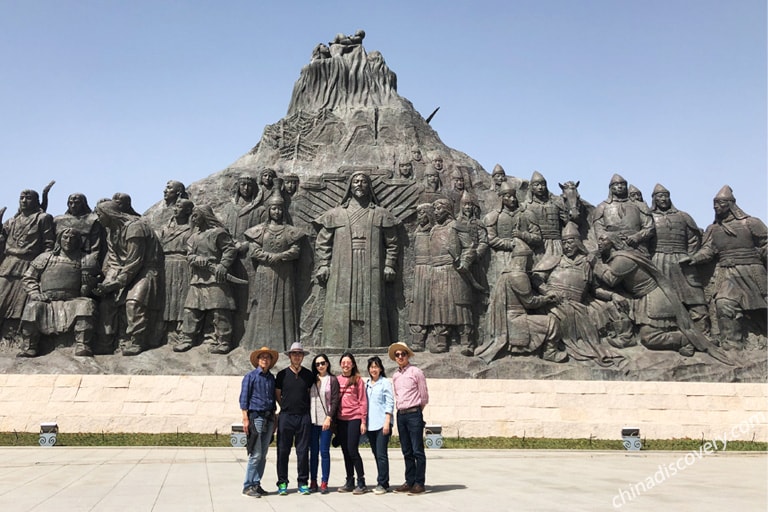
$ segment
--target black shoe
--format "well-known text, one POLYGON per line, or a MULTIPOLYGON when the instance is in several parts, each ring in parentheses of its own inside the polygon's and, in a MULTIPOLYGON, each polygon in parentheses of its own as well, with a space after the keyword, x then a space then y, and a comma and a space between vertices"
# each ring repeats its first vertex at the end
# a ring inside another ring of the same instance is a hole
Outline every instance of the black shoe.
POLYGON ((255 489, 257 493, 261 496, 264 496, 269 495, 269 492, 265 490, 259 485, 255 489))
POLYGON ((354 485, 351 481, 347 481, 345 485, 343 486, 338 488, 338 492, 343 493, 353 492, 355 489, 354 485))

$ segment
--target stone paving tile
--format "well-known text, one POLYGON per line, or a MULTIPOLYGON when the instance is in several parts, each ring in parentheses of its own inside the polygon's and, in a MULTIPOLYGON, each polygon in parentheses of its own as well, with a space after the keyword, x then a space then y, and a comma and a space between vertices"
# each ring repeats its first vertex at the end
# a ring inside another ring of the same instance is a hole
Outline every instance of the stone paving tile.
MULTIPOLYGON (((223 511, 254 507, 269 510, 312 512, 362 510, 368 512, 426 510, 455 511, 487 510, 560 511, 588 511, 613 510, 646 511, 669 510, 702 512, 727 510, 760 511, 768 509, 768 456, 764 453, 721 452, 700 457, 695 452, 606 452, 527 450, 427 450, 427 494, 416 497, 393 494, 356 496, 334 492, 343 481, 343 462, 339 451, 332 451, 331 492, 327 495, 300 496, 296 492, 294 456, 290 459, 290 495, 283 497, 275 495, 274 449, 270 449, 263 485, 272 495, 258 499, 244 497, 240 494, 246 459, 243 448, 122 448, 16 447, 0 449, 0 512, 39 512, 53 510, 101 512, 124 511, 176 512, 223 511)), ((403 458, 397 449, 390 451, 391 486, 402 484, 403 458)), ((369 487, 375 487, 375 467, 369 449, 361 447, 369 487)))

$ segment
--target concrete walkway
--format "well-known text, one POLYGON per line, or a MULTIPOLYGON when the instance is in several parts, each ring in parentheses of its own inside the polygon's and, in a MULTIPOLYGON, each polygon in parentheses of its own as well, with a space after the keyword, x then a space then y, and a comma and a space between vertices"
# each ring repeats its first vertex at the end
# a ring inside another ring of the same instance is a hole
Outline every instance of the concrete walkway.
MULTIPOLYGON (((294 480, 289 487, 290 495, 281 497, 274 494, 258 499, 241 496, 246 456, 243 448, 148 448, 0 447, 0 512, 52 511, 161 511, 165 512, 228 511, 251 509, 291 511, 391 511, 430 510, 470 512, 475 510, 570 511, 626 510, 631 511, 764 511, 768 509, 768 457, 765 453, 631 452, 546 451, 530 450, 427 450, 427 493, 418 497, 394 494, 356 496, 334 492, 343 481, 343 464, 339 450, 332 450, 331 494, 303 496, 296 493, 294 480)), ((399 450, 390 450, 392 486, 402 484, 403 460, 399 450)), ((275 476, 274 448, 270 449, 263 487, 273 493, 275 476)), ((368 448, 362 449, 369 487, 375 486, 375 466, 368 448)), ((295 458, 291 457, 291 476, 295 475, 295 458)))

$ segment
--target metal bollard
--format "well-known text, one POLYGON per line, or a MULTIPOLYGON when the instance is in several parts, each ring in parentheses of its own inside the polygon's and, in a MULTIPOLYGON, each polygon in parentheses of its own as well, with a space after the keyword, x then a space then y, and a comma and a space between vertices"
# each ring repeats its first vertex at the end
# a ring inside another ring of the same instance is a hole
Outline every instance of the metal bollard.
POLYGON ((57 423, 53 422, 45 422, 40 424, 40 428, 39 445, 42 447, 51 447, 55 445, 57 441, 58 427, 57 423))
POLYGON ((425 428, 425 447, 432 449, 437 449, 442 448, 443 444, 443 437, 441 434, 442 429, 441 425, 426 425, 425 428))
POLYGON ((622 439, 625 449, 631 451, 637 451, 641 450, 642 446, 642 442, 640 438, 640 433, 639 428, 635 427, 626 427, 621 430, 622 439))
POLYGON ((247 443, 247 437, 242 423, 232 423, 231 426, 231 435, 230 442, 233 447, 245 447, 247 443))

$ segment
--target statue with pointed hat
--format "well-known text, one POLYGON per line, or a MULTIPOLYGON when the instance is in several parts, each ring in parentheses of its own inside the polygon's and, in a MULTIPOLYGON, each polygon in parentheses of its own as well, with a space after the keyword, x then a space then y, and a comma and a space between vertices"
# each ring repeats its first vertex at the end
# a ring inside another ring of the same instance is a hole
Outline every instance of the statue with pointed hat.
POLYGON ((647 244, 654 234, 654 226, 653 217, 645 202, 637 202, 630 199, 627 182, 622 176, 614 173, 609 184, 609 195, 607 199, 599 204, 593 211, 593 225, 598 239, 603 233, 616 234, 632 249, 638 250, 645 255, 649 255, 647 244))
POLYGON ((616 304, 611 303, 613 294, 599 287, 594 277, 588 252, 581 239, 578 226, 572 222, 568 222, 562 232, 563 255, 548 254, 542 257, 538 263, 534 265, 531 278, 533 285, 542 295, 553 294, 558 297, 558 302, 545 305, 542 309, 555 317, 558 325, 557 333, 564 346, 564 351, 560 357, 564 360, 567 356, 578 361, 593 361, 598 365, 604 367, 617 366, 622 359, 621 355, 615 353, 610 346, 601 340, 605 335, 607 325, 620 311, 616 304))
POLYGON ((434 225, 430 231, 429 254, 431 269, 429 301, 429 324, 432 325, 427 343, 428 349, 433 353, 453 351, 460 352, 464 355, 472 355, 473 329, 472 311, 473 291, 470 269, 476 258, 476 251, 472 231, 468 224, 458 222, 454 219, 452 202, 446 198, 433 201, 434 215, 434 225))
POLYGON ((498 193, 501 200, 501 206, 497 209, 488 213, 483 219, 488 235, 488 243, 493 252, 491 266, 502 272, 509 264, 508 258, 518 241, 524 242, 528 247, 541 244, 542 239, 541 230, 529 212, 520 209, 517 197, 517 190, 507 182, 503 182, 500 187, 498 193))
POLYGON ((766 256, 768 241, 768 230, 762 221, 743 212, 737 205, 731 186, 725 185, 713 199, 715 219, 705 232, 701 248, 688 258, 684 258, 681 263, 698 264, 714 260, 716 264, 714 280, 715 286, 713 297, 721 347, 739 349, 757 347, 750 342, 747 335, 750 327, 764 334, 766 330, 766 304, 768 280, 766 269, 766 256))
POLYGON ((646 206, 643 196, 642 192, 639 188, 634 185, 630 184, 628 188, 628 195, 630 200, 636 202, 641 203, 646 206))
POLYGON ((547 181, 541 173, 535 170, 529 182, 529 196, 521 207, 531 214, 534 220, 540 227, 542 235, 542 243, 531 246, 534 251, 534 261, 538 261, 545 255, 562 255, 561 231, 568 220, 567 209, 562 198, 551 193, 547 186, 547 181))
POLYGON ((653 190, 651 202, 656 234, 650 241, 651 258, 654 265, 671 281, 689 312, 693 320, 702 332, 709 334, 710 330, 709 314, 704 291, 704 284, 697 268, 689 265, 681 265, 681 259, 698 251, 701 245, 702 233, 691 216, 685 212, 678 210, 672 203, 669 190, 658 183, 653 190))
POLYGON ((486 339, 475 351, 475 355, 489 365, 494 359, 508 355, 535 355, 552 362, 565 362, 567 355, 560 345, 556 318, 543 309, 546 305, 558 303, 559 298, 553 293, 539 294, 532 286, 528 273, 533 252, 523 240, 514 238, 505 256, 507 262, 491 293, 486 323, 486 339))
POLYGON ((447 193, 444 190, 442 180, 438 171, 433 167, 428 167, 425 171, 418 199, 418 203, 432 203, 438 199, 449 198, 447 193))
POLYGON ((493 187, 497 192, 499 188, 503 182, 507 181, 507 177, 505 171, 501 165, 497 163, 494 167, 491 174, 493 182, 493 187))
POLYGON ((728 365, 734 365, 729 357, 711 342, 695 325, 671 282, 664 277, 647 256, 636 250, 630 250, 626 243, 617 233, 601 233, 598 239, 601 260, 595 262, 593 269, 596 276, 606 287, 627 299, 630 303, 632 318, 636 326, 639 339, 642 345, 651 350, 673 350, 685 357, 692 357, 696 351, 705 352, 714 358, 728 365))
POLYGON ((244 236, 249 245, 249 255, 255 270, 253 285, 259 292, 254 299, 241 345, 250 350, 263 345, 271 344, 287 350, 293 342, 299 338, 300 305, 297 301, 295 280, 297 274, 296 263, 300 256, 301 248, 300 242, 305 235, 300 229, 288 224, 286 220, 285 201, 281 194, 275 193, 267 199, 265 205, 268 216, 267 221, 246 230, 244 236))
POLYGON ((472 284, 473 302, 473 325, 470 346, 476 346, 477 326, 481 315, 485 312, 488 302, 488 291, 490 287, 488 280, 488 269, 490 262, 490 248, 487 229, 481 218, 481 210, 480 203, 476 195, 468 191, 464 191, 461 198, 459 212, 456 218, 457 222, 466 226, 470 232, 475 250, 475 258, 470 268, 468 276, 472 284))
POLYGON ((410 299, 408 305, 408 324, 412 339, 411 346, 417 353, 425 350, 427 337, 431 326, 429 318, 429 296, 432 288, 431 284, 430 233, 434 223, 434 208, 432 203, 424 203, 418 205, 416 209, 416 226, 410 236, 413 252, 413 280, 410 299))
POLYGON ((462 207, 462 196, 468 191, 466 185, 464 173, 459 169, 455 169, 451 174, 451 187, 448 191, 449 198, 453 201, 454 207, 454 215, 458 217, 460 215, 460 211, 462 207))

